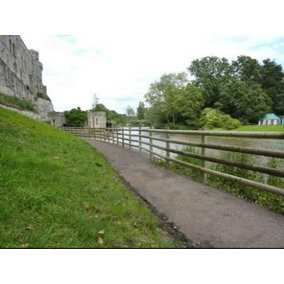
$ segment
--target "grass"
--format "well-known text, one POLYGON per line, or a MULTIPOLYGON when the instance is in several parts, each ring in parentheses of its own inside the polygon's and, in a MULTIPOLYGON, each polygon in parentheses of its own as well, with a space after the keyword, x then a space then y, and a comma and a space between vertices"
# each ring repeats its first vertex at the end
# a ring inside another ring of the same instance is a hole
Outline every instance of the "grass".
POLYGON ((0 107, 0 248, 128 248, 153 247, 158 248, 183 247, 182 243, 169 235, 166 231, 166 225, 162 220, 152 213, 145 203, 121 182, 117 174, 102 155, 94 148, 82 140, 48 125, 0 107))
MULTIPOLYGON (((284 125, 272 125, 268 126, 264 125, 243 125, 245 126, 241 126, 238 128, 231 131, 252 131, 269 132, 284 132, 284 125)), ((220 128, 215 128, 214 131, 227 131, 227 130, 220 128)))
POLYGON ((10 96, 0 93, 0 103, 1 103, 8 106, 15 107, 22 110, 26 110, 35 112, 36 110, 36 108, 30 101, 22 99, 19 98, 14 96, 10 96))

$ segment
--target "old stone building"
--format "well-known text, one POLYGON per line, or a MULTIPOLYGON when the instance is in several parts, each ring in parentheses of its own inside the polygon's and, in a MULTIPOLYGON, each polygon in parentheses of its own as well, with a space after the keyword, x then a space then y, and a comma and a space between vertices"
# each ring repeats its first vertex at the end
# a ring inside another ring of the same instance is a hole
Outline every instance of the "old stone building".
POLYGON ((39 60, 39 56, 38 52, 27 48, 20 36, 16 35, 0 35, 0 92, 7 95, 14 96, 31 101, 38 109, 42 120, 47 120, 47 113, 54 110, 51 101, 48 100, 46 86, 43 85, 42 80, 42 72, 43 68, 42 64, 39 60))
MULTIPOLYGON (((105 128, 106 126, 106 113, 104 112, 96 112, 88 111, 87 114, 87 120, 85 123, 85 127, 90 128, 105 128)), ((52 125, 56 127, 60 127, 65 126, 66 122, 66 120, 63 112, 49 112, 48 115, 48 122, 52 125)))
POLYGON ((87 115, 88 115, 87 127, 92 128, 105 128, 106 126, 106 113, 104 112, 96 112, 88 111, 87 115))

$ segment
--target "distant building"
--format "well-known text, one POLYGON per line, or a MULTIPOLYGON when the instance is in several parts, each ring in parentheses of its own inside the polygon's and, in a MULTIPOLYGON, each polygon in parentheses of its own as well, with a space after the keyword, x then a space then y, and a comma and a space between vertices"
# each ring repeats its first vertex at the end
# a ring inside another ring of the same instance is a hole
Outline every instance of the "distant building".
POLYGON ((87 127, 92 128, 106 128, 106 113, 104 112, 96 112, 88 111, 87 113, 88 117, 87 122, 87 127))
MULTIPOLYGON (((85 127, 90 128, 106 128, 106 113, 104 112, 96 112, 88 111, 87 114, 87 120, 85 126, 85 127)), ((56 127, 59 127, 66 126, 66 120, 63 112, 49 112, 48 115, 48 119, 50 124, 56 127)))
POLYGON ((282 119, 278 116, 277 116, 273 113, 268 113, 270 114, 266 114, 264 118, 259 120, 258 125, 278 125, 282 124, 283 125, 284 123, 283 119, 282 119))
POLYGON ((66 121, 65 116, 63 112, 49 112, 48 115, 48 120, 50 124, 56 127, 61 127, 66 125, 66 121))

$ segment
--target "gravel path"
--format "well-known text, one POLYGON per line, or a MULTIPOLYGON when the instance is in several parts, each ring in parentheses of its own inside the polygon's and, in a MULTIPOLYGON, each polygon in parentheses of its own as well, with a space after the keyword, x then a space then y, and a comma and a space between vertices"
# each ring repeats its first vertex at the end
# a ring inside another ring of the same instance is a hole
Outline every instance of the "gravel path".
POLYGON ((258 207, 255 205, 239 199, 229 194, 199 183, 178 175, 164 168, 156 166, 149 161, 149 156, 142 153, 115 145, 89 139, 84 139, 89 143, 99 150, 107 159, 123 179, 137 192, 154 207, 156 211, 165 216, 174 223, 178 230, 184 233, 189 240, 201 247, 234 248, 284 248, 284 216, 258 207))

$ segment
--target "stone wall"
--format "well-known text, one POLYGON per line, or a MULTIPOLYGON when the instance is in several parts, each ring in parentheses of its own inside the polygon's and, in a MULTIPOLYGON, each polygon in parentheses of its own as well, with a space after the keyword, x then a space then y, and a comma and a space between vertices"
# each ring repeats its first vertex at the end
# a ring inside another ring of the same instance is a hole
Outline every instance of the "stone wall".
POLYGON ((42 73, 43 67, 41 62, 39 62, 39 55, 37 51, 31 50, 28 49, 19 35, 0 35, 0 92, 7 95, 16 96, 30 101, 38 107, 38 112, 43 113, 42 117, 46 119, 47 117, 47 111, 53 111, 53 107, 50 101, 38 98, 37 93, 47 93, 46 86, 43 85, 42 80, 42 73))
POLYGON ((36 112, 22 110, 15 108, 4 105, 0 103, 0 107, 1 107, 17 112, 34 119, 39 120, 43 120, 40 118, 42 118, 40 114, 34 113, 36 112))

